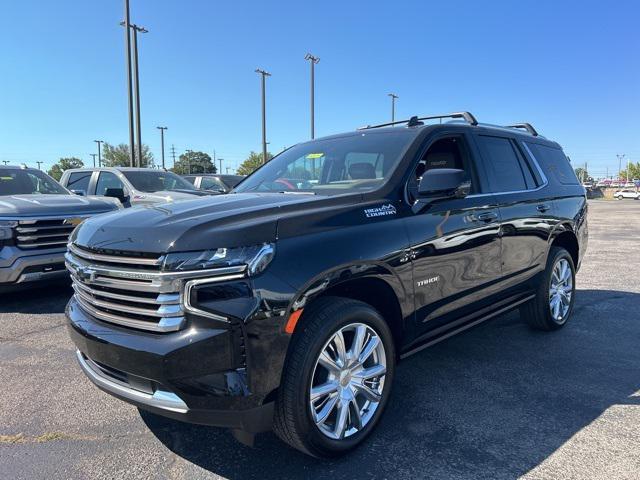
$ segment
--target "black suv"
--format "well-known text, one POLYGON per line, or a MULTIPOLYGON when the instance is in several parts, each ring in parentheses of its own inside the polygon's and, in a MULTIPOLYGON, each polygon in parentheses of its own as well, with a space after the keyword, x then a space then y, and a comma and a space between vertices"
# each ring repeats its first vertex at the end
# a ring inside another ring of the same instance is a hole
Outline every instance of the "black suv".
POLYGON ((376 425, 389 399, 397 360, 516 307, 534 328, 556 331, 568 322, 575 300, 575 275, 587 245, 587 205, 585 193, 559 144, 539 136, 529 123, 503 127, 478 124, 473 115, 465 112, 380 125, 298 144, 275 157, 226 195, 123 211, 87 220, 73 233, 66 262, 73 276, 75 293, 66 310, 81 369, 103 390, 149 411, 183 421, 231 428, 238 439, 251 444, 253 434, 272 428, 287 444, 315 456, 336 456, 360 444, 376 425), (443 118, 455 119, 434 125, 443 118))

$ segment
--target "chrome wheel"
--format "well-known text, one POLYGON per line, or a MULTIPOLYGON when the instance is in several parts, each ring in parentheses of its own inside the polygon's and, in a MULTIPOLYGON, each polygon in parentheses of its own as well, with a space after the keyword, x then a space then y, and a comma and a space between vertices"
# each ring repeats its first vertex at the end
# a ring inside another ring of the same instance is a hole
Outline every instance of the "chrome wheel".
POLYGON ((371 421, 382 399, 386 372, 386 354, 382 340, 373 328, 361 323, 354 323, 343 327, 334 334, 322 349, 316 363, 311 381, 309 401, 312 418, 320 431, 327 437, 338 440, 352 435, 360 431, 371 421))
POLYGON ((562 323, 566 320, 566 316, 571 304, 571 300, 573 292, 573 278, 570 264, 566 258, 560 258, 553 267, 549 290, 549 305, 551 315, 556 322, 562 323))

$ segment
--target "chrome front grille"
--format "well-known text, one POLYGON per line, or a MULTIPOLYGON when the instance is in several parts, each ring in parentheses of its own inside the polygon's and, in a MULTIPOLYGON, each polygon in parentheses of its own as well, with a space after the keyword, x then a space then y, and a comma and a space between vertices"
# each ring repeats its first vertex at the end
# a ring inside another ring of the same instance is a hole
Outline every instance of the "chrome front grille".
POLYGON ((157 332, 169 332, 179 330, 185 326, 185 311, 197 312, 183 296, 182 291, 190 291, 190 284, 197 281, 215 281, 229 278, 228 273, 243 276, 244 267, 233 267, 206 271, 184 272, 162 272, 163 257, 141 255, 129 252, 93 251, 70 243, 66 257, 66 264, 73 281, 74 297, 82 309, 99 320, 127 327, 157 332))
POLYGON ((73 230, 84 218, 82 217, 73 217, 69 218, 47 218, 27 219, 19 220, 18 225, 14 228, 15 232, 16 244, 20 249, 38 249, 62 247, 66 246, 70 235, 73 230))

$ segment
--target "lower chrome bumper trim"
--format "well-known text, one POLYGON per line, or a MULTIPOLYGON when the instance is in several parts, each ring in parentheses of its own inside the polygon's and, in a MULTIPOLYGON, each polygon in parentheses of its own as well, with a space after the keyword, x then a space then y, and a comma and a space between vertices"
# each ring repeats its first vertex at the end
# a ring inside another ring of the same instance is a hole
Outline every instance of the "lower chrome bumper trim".
POLYGON ((174 393, 161 390, 157 390, 152 394, 145 393, 131 388, 122 383, 114 381, 92 367, 80 350, 76 350, 76 355, 79 363, 82 369, 92 382, 107 391, 135 402, 138 402, 156 408, 178 413, 187 413, 189 409, 185 403, 174 393))

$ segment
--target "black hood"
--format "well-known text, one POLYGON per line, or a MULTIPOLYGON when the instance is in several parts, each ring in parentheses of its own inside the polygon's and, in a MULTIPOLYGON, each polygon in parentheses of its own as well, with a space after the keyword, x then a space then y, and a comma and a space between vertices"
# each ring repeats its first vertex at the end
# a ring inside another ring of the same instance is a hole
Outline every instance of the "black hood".
POLYGON ((89 198, 75 195, 55 194, 25 194, 23 195, 10 195, 0 196, 0 217, 59 216, 66 216, 90 214, 106 212, 117 209, 117 205, 113 202, 96 198, 89 198))
POLYGON ((81 245, 89 248, 154 253, 166 253, 172 251, 192 251, 212 248, 244 246, 276 241, 277 221, 284 215, 294 215, 298 212, 312 208, 322 208, 335 203, 331 198, 309 195, 265 194, 244 193, 206 197, 182 202, 135 207, 85 221, 74 233, 72 240, 81 245))

